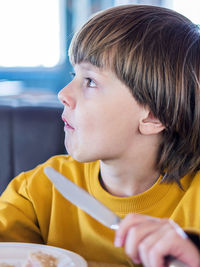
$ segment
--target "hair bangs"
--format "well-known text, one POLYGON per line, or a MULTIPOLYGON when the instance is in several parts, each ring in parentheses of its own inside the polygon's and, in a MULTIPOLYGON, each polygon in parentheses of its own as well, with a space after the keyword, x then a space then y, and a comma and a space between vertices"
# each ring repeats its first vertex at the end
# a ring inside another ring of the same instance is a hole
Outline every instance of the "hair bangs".
POLYGON ((109 42, 105 40, 108 39, 107 33, 103 32, 105 33, 98 34, 95 26, 90 31, 86 30, 84 26, 80 31, 75 34, 70 45, 69 50, 69 59, 71 64, 73 65, 78 64, 82 62, 88 62, 95 66, 100 68, 104 67, 108 67, 112 68, 113 62, 113 58, 114 54, 116 55, 115 49, 112 48, 116 45, 112 42, 109 42))

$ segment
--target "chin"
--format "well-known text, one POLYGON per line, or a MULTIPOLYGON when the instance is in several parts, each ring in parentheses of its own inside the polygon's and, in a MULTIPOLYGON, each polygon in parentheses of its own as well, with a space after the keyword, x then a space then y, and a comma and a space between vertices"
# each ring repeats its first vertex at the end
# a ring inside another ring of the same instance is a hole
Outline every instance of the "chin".
POLYGON ((77 152, 73 151, 67 150, 68 154, 74 159, 79 162, 85 163, 83 162, 89 162, 94 161, 93 158, 89 157, 84 153, 77 152))
POLYGON ((68 151, 68 154, 74 159, 79 162, 83 163, 90 162, 94 161, 99 160, 99 157, 92 156, 91 153, 89 156, 88 154, 90 153, 78 153, 73 151, 69 152, 71 151, 68 151))
POLYGON ((68 154, 74 159, 79 162, 83 162, 82 163, 86 162, 90 162, 95 161, 100 159, 100 154, 95 151, 96 149, 93 151, 89 148, 84 147, 80 146, 75 146, 69 143, 65 142, 65 146, 68 154))

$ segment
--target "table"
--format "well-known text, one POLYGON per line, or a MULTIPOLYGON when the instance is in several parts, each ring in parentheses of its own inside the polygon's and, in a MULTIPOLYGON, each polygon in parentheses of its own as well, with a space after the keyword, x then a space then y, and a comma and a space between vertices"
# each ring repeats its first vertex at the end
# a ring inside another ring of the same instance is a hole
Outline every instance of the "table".
MULTIPOLYGON (((88 262, 88 267, 127 267, 126 265, 114 264, 103 263, 95 262, 88 262)), ((167 266, 170 267, 189 267, 187 266, 181 262, 175 259, 174 259, 170 261, 167 266)))
POLYGON ((104 263, 94 262, 88 262, 88 267, 127 267, 125 265, 113 264, 104 263))

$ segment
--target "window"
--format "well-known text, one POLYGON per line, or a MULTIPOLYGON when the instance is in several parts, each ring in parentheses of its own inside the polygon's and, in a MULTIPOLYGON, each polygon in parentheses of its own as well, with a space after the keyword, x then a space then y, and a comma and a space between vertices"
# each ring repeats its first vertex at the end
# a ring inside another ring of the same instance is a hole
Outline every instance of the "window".
POLYGON ((178 0, 173 0, 173 9, 184 15, 190 19, 193 22, 197 24, 200 24, 200 17, 199 13, 200 7, 200 2, 199 2, 195 0, 186 1, 178 0))
POLYGON ((66 59, 67 57, 67 40, 66 36, 67 18, 66 6, 67 0, 0 0, 0 34, 1 38, 0 47, 0 94, 13 94, 19 91, 49 91, 57 93, 67 82, 66 70, 69 64, 66 59))
POLYGON ((200 6, 200 2, 196 0, 185 1, 181 0, 162 0, 163 6, 173 9, 178 12, 182 14, 191 20, 193 23, 198 24, 200 25, 200 18, 199 14, 200 6))
POLYGON ((0 1, 0 33, 1 37, 0 48, 0 67, 36 67, 40 66, 47 67, 53 67, 60 63, 62 46, 60 20, 60 6, 58 0, 16 0, 18 1, 10 0, 0 1))
POLYGON ((187 2, 180 0, 0 0, 0 35, 1 39, 0 46, 0 95, 8 92, 13 87, 20 91, 50 91, 56 93, 68 83, 71 79, 69 74, 71 67, 67 57, 67 52, 70 41, 75 31, 93 14, 103 9, 122 4, 145 4, 163 6, 174 9, 188 17, 196 24, 200 24, 200 17, 198 13, 200 2, 193 0, 187 2))

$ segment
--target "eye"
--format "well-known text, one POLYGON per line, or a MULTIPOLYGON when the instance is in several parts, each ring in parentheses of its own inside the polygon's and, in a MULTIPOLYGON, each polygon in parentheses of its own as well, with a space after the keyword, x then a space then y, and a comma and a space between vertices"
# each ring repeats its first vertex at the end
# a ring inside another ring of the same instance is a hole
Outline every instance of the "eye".
POLYGON ((87 82, 87 87, 89 87, 93 88, 97 87, 96 83, 90 78, 86 78, 87 82))
POLYGON ((70 75, 73 80, 76 74, 74 72, 70 72, 70 75))

